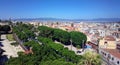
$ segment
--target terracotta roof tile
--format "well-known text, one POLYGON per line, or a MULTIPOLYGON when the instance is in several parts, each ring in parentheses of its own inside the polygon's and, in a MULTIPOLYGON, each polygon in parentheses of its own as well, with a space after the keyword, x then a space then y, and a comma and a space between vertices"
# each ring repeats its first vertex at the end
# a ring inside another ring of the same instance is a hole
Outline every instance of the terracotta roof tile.
POLYGON ((115 38, 112 36, 105 36, 105 40, 110 41, 115 41, 115 38))

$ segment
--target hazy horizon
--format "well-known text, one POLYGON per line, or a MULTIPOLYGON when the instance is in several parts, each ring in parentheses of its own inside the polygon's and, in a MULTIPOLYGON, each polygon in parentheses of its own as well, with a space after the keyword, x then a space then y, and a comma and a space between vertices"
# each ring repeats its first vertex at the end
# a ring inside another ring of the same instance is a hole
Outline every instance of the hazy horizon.
POLYGON ((119 14, 120 8, 120 3, 119 5, 120 1, 120 0, 0 0, 0 9, 1 7, 0 14, 0 19, 4 19, 15 18, 13 19, 20 18, 52 18, 69 19, 88 19, 105 18, 120 18, 120 12, 119 14))

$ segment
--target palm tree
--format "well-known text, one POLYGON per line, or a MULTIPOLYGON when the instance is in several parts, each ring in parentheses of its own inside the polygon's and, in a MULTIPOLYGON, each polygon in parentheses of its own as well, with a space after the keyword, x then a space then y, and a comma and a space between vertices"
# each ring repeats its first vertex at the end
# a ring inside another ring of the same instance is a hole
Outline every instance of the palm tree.
POLYGON ((101 61, 100 57, 97 53, 89 51, 85 52, 85 54, 83 56, 83 57, 78 64, 79 65, 101 65, 101 61))

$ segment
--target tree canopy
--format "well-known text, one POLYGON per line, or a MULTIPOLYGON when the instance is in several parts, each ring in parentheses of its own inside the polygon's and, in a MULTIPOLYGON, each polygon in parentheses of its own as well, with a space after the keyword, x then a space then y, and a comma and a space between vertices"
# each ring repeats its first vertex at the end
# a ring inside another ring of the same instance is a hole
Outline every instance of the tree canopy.
POLYGON ((70 37, 69 32, 62 30, 58 29, 54 29, 54 31, 53 40, 57 40, 57 41, 61 42, 66 45, 69 45, 70 44, 69 40, 70 42, 70 37))
POLYGON ((75 46, 80 46, 82 48, 83 45, 84 47, 84 43, 85 43, 87 39, 86 35, 80 32, 73 31, 71 32, 70 32, 72 44, 75 46))
POLYGON ((44 26, 40 26, 39 25, 38 30, 40 30, 40 34, 38 35, 45 37, 52 38, 53 36, 53 31, 55 31, 51 28, 44 26))
POLYGON ((3 32, 8 33, 11 29, 9 25, 0 25, 0 31, 5 31, 3 32))
MULTIPOLYGON (((64 46, 60 44, 55 43, 54 40, 56 40, 63 43, 64 44, 70 44, 70 40, 72 40, 72 44, 75 46, 80 47, 82 46, 82 40, 84 40, 84 44, 85 43, 87 39, 86 40, 86 36, 83 33, 79 32, 71 31, 73 32, 68 32, 63 30, 51 28, 44 26, 39 26, 38 28, 39 32, 40 32, 38 37, 37 38, 37 42, 34 35, 34 31, 31 30, 33 29, 29 29, 29 25, 24 24, 22 23, 18 23, 17 26, 14 26, 13 30, 23 42, 23 40, 27 40, 23 44, 27 49, 32 48, 33 54, 32 53, 28 54, 22 53, 24 52, 19 52, 18 54, 19 56, 15 58, 11 57, 6 63, 6 65, 49 65, 47 64, 52 65, 77 65, 82 63, 83 64, 85 63, 84 60, 91 59, 91 57, 89 57, 89 55, 92 56, 92 55, 89 54, 85 57, 86 56, 76 55, 74 51, 68 50, 68 48, 64 48, 64 46), (33 39, 29 40, 28 41, 27 39, 32 37, 33 35, 33 39), (88 58, 86 57, 88 56, 88 58)), ((93 55, 98 57, 93 58, 92 64, 93 63, 97 63, 95 64, 100 63, 96 61, 96 58, 100 58, 96 55, 93 55)))
MULTIPOLYGON (((20 56, 16 58, 12 58, 12 56, 6 64, 7 65, 15 65, 13 64, 20 65, 46 65, 47 63, 51 63, 51 65, 54 63, 56 63, 53 65, 57 65, 65 64, 69 65, 67 64, 74 65, 75 63, 76 62, 73 62, 73 63, 67 60, 68 59, 70 59, 72 57, 68 56, 67 58, 67 54, 65 57, 62 53, 63 52, 56 51, 57 49, 56 50, 57 47, 55 48, 54 49, 55 45, 49 45, 50 43, 47 43, 40 45, 35 41, 31 41, 27 42, 23 45, 32 47, 33 53, 34 54, 30 54, 26 55, 24 53, 20 53, 19 55, 20 56)), ((48 38, 48 40, 46 38, 42 38, 40 39, 46 40, 49 42, 50 41, 48 38)), ((77 57, 73 55, 74 59, 73 57, 72 60, 73 58, 73 61, 75 61, 74 57, 75 58, 79 58, 77 57)), ((53 44, 52 41, 51 42, 51 44, 53 44)), ((69 52, 68 49, 67 51, 69 52)), ((58 47, 59 48, 59 45, 58 47)))
POLYGON ((17 24, 17 25, 13 27, 13 32, 17 34, 20 40, 21 39, 23 41, 27 41, 31 39, 34 39, 35 38, 35 34, 33 30, 31 29, 35 28, 31 25, 29 24, 24 24, 20 22, 18 23, 17 24))
POLYGON ((66 45, 70 45, 70 43, 71 45, 70 40, 72 40, 72 43, 75 47, 80 46, 81 49, 84 44, 85 43, 86 43, 87 38, 85 34, 84 33, 75 31, 69 32, 59 29, 50 28, 45 26, 39 26, 38 28, 40 32, 40 34, 39 32, 40 36, 50 38, 53 40, 56 40, 66 45))

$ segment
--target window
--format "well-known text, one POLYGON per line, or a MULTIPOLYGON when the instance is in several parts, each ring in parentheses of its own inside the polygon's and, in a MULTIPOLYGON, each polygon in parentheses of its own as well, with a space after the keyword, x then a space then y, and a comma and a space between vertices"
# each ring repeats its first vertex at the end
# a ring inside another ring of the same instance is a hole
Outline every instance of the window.
POLYGON ((113 60, 114 60, 113 56, 112 59, 113 60))
POLYGON ((104 52, 101 51, 101 52, 104 56, 104 52))
POLYGON ((117 64, 119 64, 119 61, 117 61, 117 64))
POLYGON ((111 59, 110 53, 109 55, 108 53, 108 58, 111 59))
POLYGON ((104 45, 108 44, 106 43, 108 42, 104 42, 104 45))
POLYGON ((106 52, 105 55, 106 57, 106 52))

